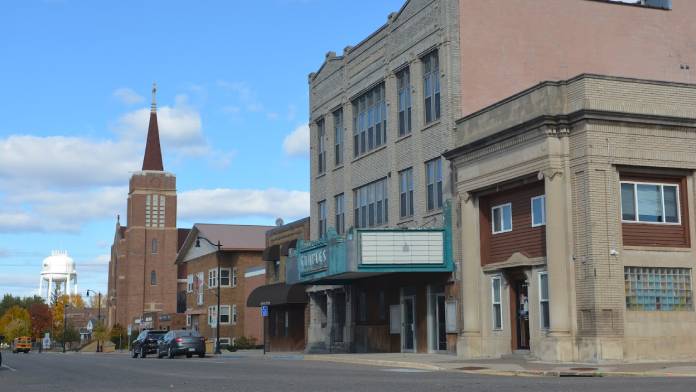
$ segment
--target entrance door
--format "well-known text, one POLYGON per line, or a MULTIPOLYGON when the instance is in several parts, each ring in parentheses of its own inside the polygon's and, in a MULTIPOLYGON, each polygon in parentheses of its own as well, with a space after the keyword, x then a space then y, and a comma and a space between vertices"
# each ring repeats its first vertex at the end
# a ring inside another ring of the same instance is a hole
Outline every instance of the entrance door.
POLYGON ((445 295, 436 295, 436 334, 437 332, 436 349, 439 351, 446 351, 447 349, 446 319, 445 313, 446 311, 445 299, 445 295))
POLYGON ((529 315, 528 292, 528 283, 526 279, 520 279, 515 281, 514 288, 516 311, 516 325, 517 347, 512 347, 515 349, 521 349, 525 350, 529 349, 529 315))
POLYGON ((333 329, 331 332, 332 343, 344 343, 344 333, 346 310, 346 306, 345 299, 346 297, 344 293, 338 293, 334 294, 333 301, 333 329))
POLYGON ((411 352, 415 351, 416 343, 415 341, 416 337, 415 312, 415 295, 403 296, 403 308, 402 315, 403 313, 402 332, 402 351, 407 352, 411 352))

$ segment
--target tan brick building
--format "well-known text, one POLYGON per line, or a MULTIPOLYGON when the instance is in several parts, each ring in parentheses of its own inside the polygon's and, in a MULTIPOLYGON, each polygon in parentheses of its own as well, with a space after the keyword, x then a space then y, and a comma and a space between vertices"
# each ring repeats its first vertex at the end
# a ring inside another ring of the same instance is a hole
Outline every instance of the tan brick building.
POLYGON ((261 316, 258 308, 247 309, 246 302, 248 292, 263 284, 265 279, 265 271, 262 253, 265 246, 265 231, 273 227, 265 226, 209 224, 195 224, 188 235, 176 259, 176 265, 186 267, 186 327, 199 331, 205 337, 214 342, 216 338, 217 306, 217 289, 220 284, 220 345, 234 344, 235 339, 243 336, 255 338, 260 345, 262 343, 261 316), (218 261, 220 265, 220 274, 218 277, 218 261), (221 244, 220 250, 215 246, 221 244))
POLYGON ((696 114, 696 85, 583 74, 567 81, 545 82, 459 120, 456 132, 457 148, 445 154, 456 170, 457 199, 461 204, 463 264, 462 269, 463 329, 457 350, 464 357, 496 357, 521 350, 541 359, 563 361, 668 360, 696 358, 696 315, 693 302, 693 271, 696 266, 695 232, 696 114))
POLYGON ((153 100, 148 129, 146 147, 141 171, 134 173, 130 178, 127 205, 127 225, 121 225, 120 216, 117 220, 109 265, 107 304, 107 319, 109 327, 118 324, 125 326, 131 325, 135 328, 153 327, 154 318, 164 314, 172 315, 177 312, 178 272, 174 262, 181 240, 187 231, 176 228, 177 215, 176 177, 171 173, 164 171, 159 136, 155 98, 155 90, 153 86, 153 100), (151 320, 145 321, 146 313, 151 320))

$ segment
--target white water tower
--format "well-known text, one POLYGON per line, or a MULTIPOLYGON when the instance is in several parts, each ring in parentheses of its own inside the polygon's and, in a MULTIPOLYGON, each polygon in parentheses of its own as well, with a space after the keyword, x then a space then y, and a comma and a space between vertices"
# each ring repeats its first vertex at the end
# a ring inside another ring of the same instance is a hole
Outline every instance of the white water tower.
POLYGON ((49 304, 53 290, 57 287, 61 294, 77 294, 77 275, 73 259, 69 257, 67 251, 58 251, 54 250, 51 255, 43 260, 39 290, 39 295, 49 304), (46 289, 44 293, 44 282, 47 282, 46 289))

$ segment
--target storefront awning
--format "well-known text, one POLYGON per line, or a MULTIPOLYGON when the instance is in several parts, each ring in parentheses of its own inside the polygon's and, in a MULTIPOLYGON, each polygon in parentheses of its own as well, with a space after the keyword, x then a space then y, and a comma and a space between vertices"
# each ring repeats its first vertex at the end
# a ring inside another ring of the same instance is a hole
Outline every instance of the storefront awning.
POLYGON ((271 245, 273 246, 266 247, 263 252, 262 257, 263 261, 275 261, 279 260, 280 256, 280 245, 271 245))
POLYGON ((307 303, 307 298, 304 285, 291 285, 284 283, 278 283, 261 286, 253 290, 250 294, 247 300, 247 306, 254 307, 259 307, 263 305, 267 305, 271 306, 289 304, 303 304, 307 303))

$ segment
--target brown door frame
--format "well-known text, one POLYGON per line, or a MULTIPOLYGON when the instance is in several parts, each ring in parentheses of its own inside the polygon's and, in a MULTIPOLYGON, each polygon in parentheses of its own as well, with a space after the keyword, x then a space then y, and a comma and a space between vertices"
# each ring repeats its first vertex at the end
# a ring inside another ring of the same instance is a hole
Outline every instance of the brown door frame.
MULTIPOLYGON (((514 351, 522 349, 529 349, 530 337, 527 335, 527 348, 520 348, 518 335, 520 326, 518 315, 518 295, 519 285, 525 281, 530 282, 525 268, 514 268, 506 271, 505 276, 509 289, 509 312, 511 328, 510 332, 511 338, 511 350, 514 351)), ((527 296, 529 296, 529 282, 527 285, 527 296)))

